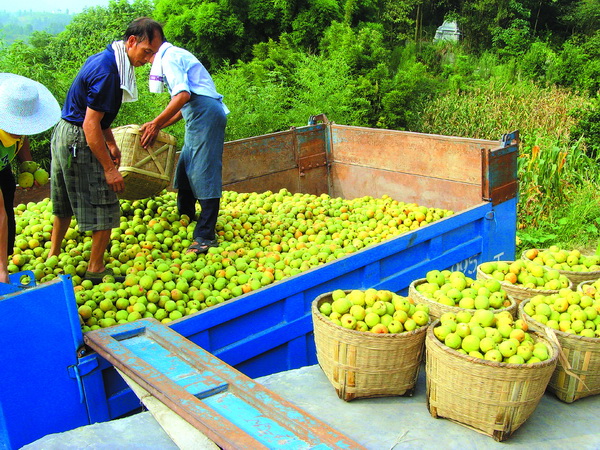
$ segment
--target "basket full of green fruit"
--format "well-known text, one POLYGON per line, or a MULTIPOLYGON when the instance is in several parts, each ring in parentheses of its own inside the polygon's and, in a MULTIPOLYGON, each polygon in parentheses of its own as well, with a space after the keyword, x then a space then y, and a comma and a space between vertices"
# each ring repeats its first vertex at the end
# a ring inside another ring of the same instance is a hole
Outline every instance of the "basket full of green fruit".
POLYGON ((549 268, 557 270, 561 274, 565 275, 576 285, 582 282, 590 280, 595 280, 600 278, 600 255, 583 255, 579 249, 566 250, 554 245, 546 249, 541 249, 531 248, 523 251, 521 258, 528 261, 532 261, 549 268))
POLYGON ((312 315, 317 356, 319 364, 337 392, 339 398, 348 401, 359 398, 413 395, 423 355, 426 329, 430 322, 427 305, 416 305, 407 298, 386 290, 338 290, 318 296, 312 303, 312 315))
POLYGON ((466 310, 456 313, 446 313, 427 329, 426 343, 427 406, 433 418, 445 418, 501 441, 505 440, 532 415, 543 395, 557 364, 558 348, 544 334, 529 330, 525 322, 514 318, 508 311, 494 314, 491 310, 479 310, 472 314, 466 310))
POLYGON ((491 261, 480 264, 477 268, 477 279, 481 280, 494 279, 500 281, 503 289, 519 303, 525 299, 539 294, 548 295, 556 293, 563 288, 573 288, 573 283, 569 278, 562 274, 557 270, 540 265, 532 261, 528 261, 520 259, 515 261, 491 261))
POLYGON ((465 309, 471 312, 482 309, 487 309, 499 312, 506 310, 516 317, 517 313, 517 303, 502 287, 501 283, 497 279, 474 280, 460 271, 438 270, 432 270, 427 273, 425 278, 414 280, 409 287, 409 297, 419 304, 428 304, 432 319, 438 319, 446 312, 458 312, 465 309))
POLYGON ((567 403, 571 403, 581 398, 600 394, 600 295, 597 296, 588 288, 581 292, 563 288, 557 294, 536 296, 522 302, 519 306, 519 316, 528 323, 530 328, 555 336, 562 354, 548 387, 559 399, 567 403))

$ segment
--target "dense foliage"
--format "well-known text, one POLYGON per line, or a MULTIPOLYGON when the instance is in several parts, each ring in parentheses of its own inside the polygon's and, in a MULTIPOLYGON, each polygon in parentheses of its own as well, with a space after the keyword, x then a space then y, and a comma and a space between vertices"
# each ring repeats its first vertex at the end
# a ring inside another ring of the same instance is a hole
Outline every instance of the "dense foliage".
MULTIPOLYGON (((503 0, 499 1, 413 0, 314 0, 306 3, 289 0, 155 0, 111 0, 108 6, 83 10, 58 34, 34 31, 27 42, 19 41, 0 47, 0 70, 23 74, 46 84, 61 102, 72 80, 85 59, 119 37, 131 19, 146 14, 162 22, 169 40, 195 53, 206 64, 232 113, 228 117, 227 138, 232 140, 304 125, 310 115, 322 113, 337 123, 498 140, 503 133, 518 129, 522 139, 520 163, 519 234, 523 246, 543 246, 553 242, 594 248, 600 229, 597 185, 600 175, 597 162, 600 148, 600 2, 596 0, 503 0), (463 36, 459 43, 433 40, 437 28, 446 20, 457 21, 463 36)), ((115 125, 142 123, 156 115, 168 101, 168 95, 149 95, 145 83, 139 83, 141 100, 124 106, 115 125)), ((48 165, 48 132, 34 138, 35 159, 48 165)), ((168 131, 180 138, 184 135, 181 122, 168 131)), ((149 67, 138 68, 139 80, 147 79, 149 67)))

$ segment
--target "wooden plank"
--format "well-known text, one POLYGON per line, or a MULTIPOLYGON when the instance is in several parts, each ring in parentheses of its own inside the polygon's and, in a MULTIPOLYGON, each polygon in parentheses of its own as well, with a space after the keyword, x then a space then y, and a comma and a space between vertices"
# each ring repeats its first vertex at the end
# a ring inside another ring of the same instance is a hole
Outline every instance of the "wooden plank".
POLYGON ((135 393, 155 419, 178 447, 182 450, 216 450, 220 448, 205 435, 155 397, 120 370, 116 369, 135 393))
POLYGON ((135 322, 85 333, 86 343, 138 384, 222 448, 264 448, 283 447, 292 449, 315 448, 363 448, 322 422, 257 383, 154 319, 143 319, 135 322))

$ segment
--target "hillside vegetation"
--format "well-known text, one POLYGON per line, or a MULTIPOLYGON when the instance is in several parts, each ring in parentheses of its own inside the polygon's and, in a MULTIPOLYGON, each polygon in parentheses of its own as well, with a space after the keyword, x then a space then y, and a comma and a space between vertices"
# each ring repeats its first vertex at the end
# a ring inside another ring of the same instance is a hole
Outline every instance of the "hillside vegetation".
MULTIPOLYGON (((541 0, 463 1, 385 0, 322 0, 306 3, 258 0, 231 2, 184 0, 111 1, 108 7, 91 8, 74 16, 64 30, 56 34, 33 31, 26 42, 18 41, 0 48, 0 70, 23 74, 46 84, 61 102, 75 74, 86 58, 120 37, 127 24, 135 17, 148 15, 163 23, 168 40, 195 53, 211 72, 232 113, 228 118, 227 140, 237 139, 305 125, 310 115, 323 113, 335 123, 498 140, 505 132, 520 130, 519 248, 554 244, 595 250, 600 228, 600 205, 598 197, 600 134, 600 1, 541 0), (445 20, 457 22, 463 36, 459 42, 433 41, 436 30, 445 20)), ((148 95, 146 83, 140 83, 140 102, 124 106, 114 126, 145 122, 159 112, 168 100, 168 95, 148 95)), ((49 132, 34 138, 35 158, 43 164, 49 165, 49 132)), ((181 139, 184 132, 180 123, 168 131, 181 139)), ((149 66, 138 69, 139 80, 147 79, 149 66)))

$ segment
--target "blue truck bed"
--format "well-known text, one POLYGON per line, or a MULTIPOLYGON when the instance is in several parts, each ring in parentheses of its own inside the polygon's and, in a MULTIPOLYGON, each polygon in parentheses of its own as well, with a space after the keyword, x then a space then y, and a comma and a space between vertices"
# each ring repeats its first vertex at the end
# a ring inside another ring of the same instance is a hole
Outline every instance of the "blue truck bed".
MULTIPOLYGON (((348 198, 388 195, 398 200, 454 210, 455 214, 439 221, 380 243, 171 323, 172 329, 252 378, 316 364, 310 305, 316 296, 331 290, 375 287, 405 293, 410 283, 433 268, 459 270, 474 276, 477 264, 490 260, 512 260, 515 253, 517 170, 518 144, 511 135, 497 142, 354 127, 323 123, 226 143, 224 164, 224 188, 244 192, 280 189, 348 198)), ((45 284, 11 293, 0 292, 0 315, 11 318, 1 325, 0 359, 11 363, 2 365, 0 375, 13 389, 0 391, 0 448, 17 448, 48 434, 120 417, 139 409, 139 401, 110 363, 84 346, 69 277, 62 277, 45 284)))

